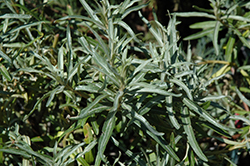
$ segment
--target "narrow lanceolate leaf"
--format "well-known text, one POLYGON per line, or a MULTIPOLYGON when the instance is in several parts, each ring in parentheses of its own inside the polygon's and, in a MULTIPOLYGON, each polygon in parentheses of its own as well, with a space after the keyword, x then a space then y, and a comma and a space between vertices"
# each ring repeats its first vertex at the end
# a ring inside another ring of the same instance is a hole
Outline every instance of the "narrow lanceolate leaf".
POLYGON ((80 0, 81 3, 84 8, 87 12, 88 14, 92 19, 101 23, 100 19, 97 17, 95 13, 88 4, 85 0, 80 0))
POLYGON ((248 42, 242 35, 239 31, 238 29, 233 29, 235 34, 239 37, 242 43, 250 49, 250 44, 248 42))
POLYGON ((175 97, 179 97, 183 95, 180 93, 181 94, 177 94, 170 92, 160 89, 148 88, 143 88, 139 90, 136 92, 141 92, 154 93, 166 96, 170 96, 170 95, 175 97))
MULTIPOLYGON (((172 146, 168 145, 164 138, 162 136, 158 136, 154 134, 150 131, 146 129, 144 128, 146 127, 142 127, 141 123, 138 121, 133 121, 133 123, 137 125, 137 126, 143 130, 153 139, 165 150, 177 161, 181 161, 180 160, 179 158, 171 147, 172 146)), ((126 104, 127 103, 122 103, 123 108, 129 112, 131 112, 133 114, 135 112, 130 105, 126 104)), ((132 115, 128 113, 127 116, 131 121, 134 117, 130 116, 132 115)))
POLYGON ((154 126, 150 125, 150 123, 145 119, 147 118, 145 118, 141 115, 136 112, 133 112, 134 116, 134 118, 138 119, 143 125, 145 125, 150 132, 157 136, 161 136, 165 134, 164 133, 156 131, 153 127, 154 126))
POLYGON ((126 10, 125 11, 122 15, 121 18, 122 20, 124 18, 129 14, 134 11, 138 11, 143 8, 147 6, 149 4, 147 3, 145 4, 137 5, 131 8, 129 8, 126 10))
MULTIPOLYGON (((157 95, 159 96, 154 97, 151 99, 138 110, 138 113, 141 115, 143 115, 149 112, 153 106, 154 106, 160 103, 161 100, 164 99, 164 96, 161 96, 157 95)), ((142 100, 143 102, 145 98, 141 98, 142 100)), ((143 103, 140 103, 140 107, 141 105, 143 103)), ((147 96, 147 94, 144 95, 147 96)))
POLYGON ((0 50, 0 56, 11 64, 12 62, 11 58, 8 57, 5 53, 0 50))
POLYGON ((208 122, 204 121, 203 123, 202 121, 202 125, 204 125, 204 126, 209 128, 213 130, 217 133, 221 135, 225 136, 229 138, 231 138, 231 135, 229 133, 222 129, 208 122))
POLYGON ((85 63, 91 59, 91 56, 87 55, 89 56, 86 56, 76 64, 75 65, 71 70, 72 71, 69 71, 67 80, 71 80, 73 77, 77 72, 79 68, 82 63, 85 63))
POLYGON ((186 93, 189 99, 192 100, 193 100, 193 97, 188 87, 181 81, 177 79, 173 78, 174 79, 170 79, 169 81, 174 83, 181 87, 186 93))
POLYGON ((208 161, 207 157, 204 154, 198 144, 196 140, 196 138, 194 134, 193 127, 192 129, 191 121, 189 116, 189 112, 187 107, 183 107, 185 108, 181 109, 181 115, 182 113, 181 117, 183 124, 184 130, 188 137, 187 136, 188 140, 188 141, 192 148, 199 158, 203 160, 204 161, 208 161))
POLYGON ((228 127, 226 127, 222 125, 218 122, 206 111, 192 101, 187 98, 185 98, 184 97, 183 102, 190 110, 192 110, 198 114, 206 120, 212 124, 218 127, 228 131, 237 131, 237 129, 233 129, 228 127))
POLYGON ((222 74, 220 75, 215 77, 209 80, 203 84, 203 87, 206 87, 216 80, 218 80, 224 77, 225 75, 226 74, 222 74))
POLYGON ((134 39, 137 43, 138 42, 140 41, 136 36, 132 29, 131 30, 130 26, 128 26, 124 21, 118 20, 120 21, 115 21, 114 24, 117 24, 124 28, 134 39))
POLYGON ((87 23, 86 25, 94 35, 98 41, 101 46, 103 50, 107 57, 108 56, 109 58, 110 51, 108 47, 107 46, 107 45, 96 31, 91 28, 87 23))
POLYGON ((78 120, 84 118, 88 112, 102 100, 108 97, 108 95, 104 94, 99 96, 85 108, 81 110, 80 114, 77 116, 69 118, 73 120, 78 120))
POLYGON ((66 150, 62 149, 63 153, 64 152, 62 157, 62 161, 66 161, 70 155, 71 155, 79 148, 85 144, 85 142, 81 142, 83 143, 78 143, 80 144, 70 146, 70 148, 66 150))
POLYGON ((121 149, 124 153, 137 163, 141 166, 145 166, 146 165, 145 161, 141 160, 140 161, 140 156, 136 155, 136 153, 134 153, 125 147, 120 144, 114 137, 111 137, 111 138, 115 145, 116 146, 121 149))
POLYGON ((63 72, 64 70, 64 52, 65 54, 64 48, 65 47, 61 46, 58 53, 58 61, 57 65, 59 70, 63 72))
POLYGON ((22 150, 26 152, 31 155, 41 159, 42 160, 49 164, 52 164, 53 162, 50 156, 44 155, 41 154, 37 152, 32 150, 27 144, 22 145, 18 144, 16 144, 17 147, 22 150))
POLYGON ((213 32, 214 30, 214 28, 210 28, 205 30, 204 30, 196 33, 184 38, 183 40, 192 40, 200 38, 205 36, 213 32))
POLYGON ((236 92, 242 101, 245 102, 250 108, 250 100, 249 100, 239 91, 237 87, 236 88, 236 92))
POLYGON ((217 21, 214 29, 213 38, 213 43, 215 50, 216 55, 220 54, 219 53, 218 38, 219 31, 220 27, 220 21, 217 21))
POLYGON ((5 18, 9 19, 11 18, 20 19, 29 19, 33 16, 25 14, 24 14, 3 14, 5 15, 1 15, 0 18, 7 19, 5 18))
POLYGON ((59 19, 57 20, 63 20, 70 19, 74 18, 72 19, 82 19, 87 21, 92 22, 102 29, 105 29, 105 26, 103 26, 102 22, 100 22, 88 17, 79 15, 68 15, 70 16, 66 16, 59 19))
POLYGON ((213 15, 207 14, 209 13, 199 12, 179 12, 175 13, 177 15, 175 16, 184 17, 205 17, 213 19, 215 19, 217 18, 213 15))
POLYGON ((214 28, 216 24, 216 21, 203 21, 205 22, 200 22, 193 24, 189 26, 191 29, 202 29, 207 28, 205 29, 210 28, 214 28))
POLYGON ((13 154, 22 156, 23 157, 29 159, 27 158, 32 158, 30 157, 32 156, 25 151, 20 149, 12 148, 8 147, 8 149, 2 148, 0 150, 1 152, 13 154))
POLYGON ((178 130, 180 127, 180 125, 175 117, 172 104, 173 101, 172 100, 173 97, 171 96, 167 96, 166 99, 166 110, 167 108, 169 118, 173 126, 178 130))
POLYGON ((67 28, 66 34, 67 38, 67 43, 69 48, 68 57, 68 75, 71 75, 69 74, 72 70, 73 66, 73 58, 72 45, 72 41, 70 27, 68 23, 67 28))
POLYGON ((235 36, 230 36, 226 46, 225 54, 226 58, 227 61, 230 62, 232 61, 232 53, 234 46, 235 40, 235 36))
POLYGON ((35 110, 38 105, 39 104, 46 98, 50 95, 50 92, 47 93, 42 96, 43 97, 39 99, 33 107, 33 108, 29 113, 29 114, 24 116, 23 121, 26 121, 29 117, 35 110))
POLYGON ((218 100, 226 97, 228 96, 220 95, 209 95, 211 96, 207 96, 201 99, 201 100, 205 101, 214 100, 218 100))
MULTIPOLYGON (((109 112, 103 126, 102 131, 103 132, 100 138, 98 145, 98 156, 102 158, 102 160, 105 160, 103 154, 106 148, 108 142, 112 134, 113 130, 115 126, 116 112, 117 112, 119 107, 120 101, 124 93, 123 91, 118 91, 118 92, 115 98, 113 105, 113 109, 109 111, 109 112)), ((99 163, 95 163, 95 165, 99 165, 99 163)))
POLYGON ((22 25, 18 27, 11 30, 11 32, 10 30, 8 34, 4 35, 5 36, 13 33, 21 30, 22 29, 28 28, 34 26, 40 25, 44 23, 51 23, 47 21, 38 21, 40 22, 36 22, 28 24, 22 25))
POLYGON ((1 73, 4 77, 6 79, 9 81, 11 81, 11 75, 10 77, 9 73, 5 67, 5 66, 0 63, 0 71, 1 73))
POLYGON ((220 18, 223 19, 232 19, 240 21, 249 22, 250 22, 250 19, 246 17, 244 17, 237 15, 226 15, 220 18))
POLYGON ((48 107, 53 99, 54 99, 55 94, 60 93, 63 91, 64 87, 65 86, 58 86, 58 87, 50 92, 50 98, 49 96, 48 100, 46 104, 46 107, 48 107))
POLYGON ((156 31, 148 21, 146 18, 145 19, 139 10, 138 14, 139 12, 139 17, 141 17, 141 18, 146 25, 148 26, 149 30, 155 38, 161 47, 162 46, 163 46, 162 38, 156 31))
POLYGON ((148 63, 152 61, 152 59, 150 59, 146 61, 141 63, 134 71, 133 75, 135 75, 145 67, 148 63))

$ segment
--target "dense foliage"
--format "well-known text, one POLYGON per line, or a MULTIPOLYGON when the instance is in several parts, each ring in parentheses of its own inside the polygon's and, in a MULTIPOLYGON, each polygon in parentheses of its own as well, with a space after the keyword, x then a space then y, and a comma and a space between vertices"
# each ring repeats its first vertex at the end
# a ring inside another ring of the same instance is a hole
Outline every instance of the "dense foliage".
POLYGON ((81 0, 68 3, 60 0, 36 4, 29 1, 21 1, 3 0, 0 5, 0 72, 0 164, 5 165, 157 165, 236 165, 241 163, 250 148, 249 141, 250 72, 249 51, 250 45, 248 41, 250 16, 249 8, 250 3, 210 0, 212 9, 203 9, 196 7, 199 12, 171 13, 169 24, 165 27, 159 21, 153 11, 153 21, 148 21, 141 10, 149 5, 137 0, 126 0, 122 2, 103 0, 99 2, 81 0), (186 40, 197 39, 197 46, 182 48, 181 43, 182 39, 175 27, 181 25, 177 17, 202 17, 207 17, 210 21, 195 23, 189 27, 203 30, 183 39, 186 40), (148 27, 139 34, 124 20, 134 14, 148 27))

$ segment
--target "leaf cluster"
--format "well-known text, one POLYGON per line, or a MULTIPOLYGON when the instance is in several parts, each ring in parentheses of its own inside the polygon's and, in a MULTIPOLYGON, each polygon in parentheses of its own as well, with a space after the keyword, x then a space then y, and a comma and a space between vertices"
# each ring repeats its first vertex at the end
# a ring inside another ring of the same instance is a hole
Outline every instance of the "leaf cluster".
MULTIPOLYGON (((1 8, 5 9, 5 14, 1 13, 2 28, 0 33, 1 77, 0 105, 1 113, 1 145, 0 154, 1 162, 5 164, 16 163, 26 165, 32 164, 55 165, 71 165, 75 163, 80 165, 205 165, 213 163, 222 164, 227 160, 231 162, 227 154, 228 147, 221 149, 217 147, 211 152, 211 145, 212 139, 231 145, 244 145, 230 140, 232 136, 238 132, 248 135, 248 128, 241 130, 230 124, 234 119, 243 121, 249 124, 249 120, 243 116, 235 115, 219 102, 229 100, 227 95, 219 94, 209 94, 208 88, 213 82, 217 82, 225 75, 217 75, 208 79, 205 74, 209 67, 193 62, 191 48, 185 53, 178 44, 176 16, 181 14, 174 14, 166 28, 155 18, 154 22, 149 22, 140 11, 148 4, 138 4, 139 0, 127 0, 119 4, 111 4, 108 0, 104 0, 91 5, 84 0, 78 0, 87 16, 81 14, 69 6, 64 11, 68 16, 55 18, 53 22, 48 21, 43 11, 43 6, 53 5, 53 3, 46 3, 35 9, 28 9, 22 0, 18 4, 11 1, 4 1, 1 8), (124 20, 131 12, 137 12, 142 21, 146 24, 150 33, 155 40, 143 43, 124 20), (144 54, 143 58, 139 58, 137 54, 144 54)), ((244 101, 249 102, 245 97, 241 97, 244 101)), ((248 146, 247 139, 243 144, 248 146)))

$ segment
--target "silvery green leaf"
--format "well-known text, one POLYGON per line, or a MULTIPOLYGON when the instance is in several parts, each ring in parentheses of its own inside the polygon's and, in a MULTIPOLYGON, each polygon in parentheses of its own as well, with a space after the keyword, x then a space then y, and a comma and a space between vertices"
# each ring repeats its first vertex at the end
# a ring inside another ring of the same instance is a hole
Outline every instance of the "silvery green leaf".
POLYGON ((184 130, 188 137, 187 138, 189 143, 194 151, 202 160, 207 162, 208 160, 207 158, 202 151, 198 144, 196 140, 196 138, 194 134, 194 131, 192 127, 190 117, 189 112, 187 107, 183 107, 185 108, 181 109, 182 119, 181 117, 183 124, 184 130))
POLYGON ((173 98, 172 96, 168 96, 165 98, 166 102, 166 110, 167 108, 169 118, 173 126, 178 130, 180 127, 180 125, 175 117, 173 107, 173 102, 172 98, 173 98))
POLYGON ((241 93, 237 87, 236 86, 236 90, 235 88, 236 92, 242 101, 245 102, 250 108, 250 100, 249 100, 241 93))

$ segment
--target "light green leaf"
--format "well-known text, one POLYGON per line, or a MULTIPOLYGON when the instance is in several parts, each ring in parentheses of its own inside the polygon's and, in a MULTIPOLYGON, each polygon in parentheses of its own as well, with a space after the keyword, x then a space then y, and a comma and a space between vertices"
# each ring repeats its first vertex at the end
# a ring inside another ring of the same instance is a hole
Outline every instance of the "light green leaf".
POLYGON ((87 12, 90 17, 94 20, 98 22, 100 22, 101 25, 102 23, 98 17, 97 17, 95 13, 88 4, 85 0, 80 0, 81 3, 84 8, 87 12))
MULTIPOLYGON (((105 161, 103 154, 106 148, 107 144, 110 139, 111 136, 113 132, 113 130, 115 126, 115 121, 116 117, 115 115, 118 110, 118 107, 120 103, 120 101, 124 93, 123 91, 118 91, 118 92, 115 98, 113 105, 113 109, 109 111, 109 112, 103 126, 102 131, 98 145, 98 156, 99 156, 105 161)), ((100 163, 96 162, 99 160, 96 160, 95 165, 97 165, 100 163)))
POLYGON ((81 157, 83 157, 81 156, 92 150, 97 143, 98 143, 97 140, 93 140, 92 142, 87 145, 89 146, 86 146, 82 152, 77 154, 75 157, 77 159, 81 157))
POLYGON ((8 149, 2 148, 0 150, 1 152, 13 154, 22 156, 23 157, 28 159, 31 158, 31 155, 26 152, 26 151, 19 149, 13 148, 9 148, 8 146, 8 149))
POLYGON ((10 82, 12 79, 9 73, 3 64, 0 63, 0 71, 3 76, 6 80, 10 82))
POLYGON ((59 70, 63 72, 64 70, 64 59, 65 49, 62 45, 59 49, 58 56, 58 60, 57 65, 59 70))
POLYGON ((250 108, 250 100, 249 100, 239 91, 237 87, 235 87, 236 92, 242 101, 245 102, 250 108))
POLYGON ((203 84, 203 87, 206 87, 216 80, 218 80, 224 77, 225 75, 226 74, 222 74, 220 75, 215 77, 209 80, 203 84))
POLYGON ((215 19, 217 18, 213 15, 207 13, 201 12, 176 12, 173 14, 176 14, 176 16, 183 17, 205 17, 208 18, 215 19))
POLYGON ((66 16, 58 19, 59 21, 63 20, 72 19, 78 19, 85 20, 91 22, 92 22, 102 29, 106 29, 105 25, 104 27, 102 23, 102 22, 96 20, 85 16, 77 15, 69 15, 71 16, 66 16))
POLYGON ((205 101, 214 100, 218 100, 226 97, 228 96, 220 95, 211 95, 207 96, 201 99, 201 100, 205 101))
POLYGON ((146 61, 141 63, 134 71, 133 75, 135 75, 145 67, 148 63, 152 61, 152 59, 148 59, 150 60, 146 60, 146 61))
POLYGON ((91 28, 87 23, 86 25, 94 35, 98 41, 104 52, 106 56, 110 58, 110 50, 107 46, 107 45, 96 31, 91 28))
POLYGON ((201 22, 195 23, 189 26, 191 29, 203 29, 214 28, 217 22, 218 21, 203 21, 205 22, 201 22))
MULTIPOLYGON (((68 56, 68 68, 67 72, 68 70, 68 75, 70 75, 71 71, 72 73, 73 63, 73 57, 72 42, 71 33, 70 29, 70 25, 68 23, 67 28, 66 35, 67 39, 68 49, 69 49, 68 56)), ((69 78, 66 80, 71 81, 71 77, 67 77, 69 78)))
POLYGON ((91 56, 87 55, 89 56, 86 56, 76 64, 75 65, 70 71, 69 70, 67 81, 68 79, 68 81, 72 79, 74 75, 78 72, 81 65, 81 64, 86 63, 91 59, 91 56))
POLYGON ((178 130, 180 127, 180 125, 175 117, 172 104, 173 103, 172 98, 174 97, 170 96, 168 96, 165 98, 166 102, 166 110, 167 108, 169 118, 173 126, 178 130))
POLYGON ((191 123, 189 112, 187 107, 183 107, 185 108, 181 109, 181 114, 183 125, 185 132, 186 133, 188 137, 187 138, 189 143, 194 151, 199 157, 201 160, 202 158, 202 160, 207 162, 208 160, 207 158, 202 151, 197 142, 194 133, 191 123))
POLYGON ((10 63, 11 65, 12 63, 12 62, 11 58, 8 57, 10 56, 8 56, 3 52, 0 50, 0 56, 4 58, 2 59, 4 59, 10 63))
POLYGON ((235 37, 234 36, 230 36, 226 46, 225 54, 226 58, 226 61, 231 62, 232 62, 232 52, 234 47, 235 41, 235 37))
POLYGON ((81 45, 88 53, 92 53, 91 46, 90 45, 85 38, 86 37, 81 36, 83 37, 78 38, 78 40, 81 45))
POLYGON ((155 38, 161 47, 162 45, 163 47, 163 43, 162 38, 156 31, 148 21, 146 18, 144 18, 140 11, 138 13, 140 18, 141 18, 144 23, 148 26, 149 30, 155 38))
POLYGON ((241 66, 237 69, 250 70, 250 65, 244 65, 246 66, 241 66))
POLYGON ((174 78, 180 78, 184 76, 191 75, 195 74, 194 73, 194 71, 192 70, 188 70, 186 71, 180 72, 174 75, 174 78))
POLYGON ((32 150, 28 145, 29 144, 19 145, 21 144, 16 144, 17 147, 22 150, 31 155, 39 158, 45 162, 52 165, 53 161, 52 161, 51 157, 43 154, 41 154, 37 152, 32 150))
POLYGON ((62 158, 61 161, 66 161, 69 157, 71 155, 79 148, 84 145, 85 145, 85 142, 81 142, 83 143, 80 143, 76 145, 69 145, 69 148, 65 148, 60 151, 61 155, 60 157, 62 158))
POLYGON ((205 36, 209 34, 214 32, 214 28, 211 28, 204 30, 197 33, 196 33, 184 38, 183 40, 192 40, 200 38, 205 36))
POLYGON ((220 28, 220 21, 216 21, 216 23, 213 34, 213 43, 216 55, 218 56, 219 54, 218 37, 218 36, 220 28))
POLYGON ((170 96, 170 95, 175 97, 179 97, 183 95, 180 93, 181 94, 177 94, 170 92, 160 89, 146 88, 142 88, 137 91, 138 92, 144 92, 151 93, 155 93, 166 96, 170 96))
POLYGON ((144 3, 140 5, 136 5, 133 7, 129 8, 122 13, 121 19, 123 19, 129 14, 134 11, 138 11, 143 8, 147 6, 148 6, 148 4, 149 2, 145 4, 144 3))
POLYGON ((174 83, 181 87, 186 93, 189 99, 192 100, 193 100, 193 97, 188 87, 181 81, 177 79, 173 78, 174 79, 169 79, 169 81, 174 83))
POLYGON ((231 15, 226 15, 221 17, 220 19, 232 19, 245 22, 250 22, 250 19, 246 17, 244 17, 237 15, 233 15, 229 14, 231 15))
POLYGON ((13 33, 21 30, 27 28, 34 26, 36 26, 46 23, 51 23, 48 21, 38 21, 40 22, 35 22, 28 24, 22 25, 16 28, 15 28, 8 32, 8 34, 2 36, 4 37, 10 34, 14 34, 13 33))
POLYGON ((75 88, 75 90, 80 91, 78 90, 85 91, 92 93, 97 93, 99 91, 99 87, 96 86, 92 84, 88 84, 90 85, 80 85, 75 88))
POLYGON ((11 18, 20 19, 29 19, 33 16, 26 14, 3 14, 5 15, 1 15, 0 18, 7 19, 5 18, 9 19, 11 18))

